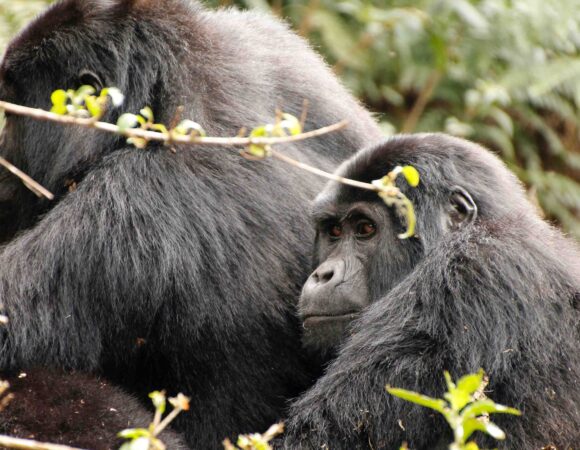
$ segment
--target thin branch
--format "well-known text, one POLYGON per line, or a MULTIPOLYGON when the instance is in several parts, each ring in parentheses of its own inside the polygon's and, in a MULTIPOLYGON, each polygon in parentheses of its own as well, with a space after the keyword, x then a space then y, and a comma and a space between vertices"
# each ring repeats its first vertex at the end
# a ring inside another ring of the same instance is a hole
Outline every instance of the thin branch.
POLYGON ((16 176, 32 191, 39 196, 43 196, 50 200, 54 200, 54 195, 49 191, 15 166, 0 156, 0 165, 4 167, 16 176))
POLYGON ((304 170, 325 178, 344 184, 359 188, 377 192, 382 190, 372 184, 349 179, 330 173, 293 159, 282 153, 276 151, 271 148, 270 147, 269 152, 271 156, 283 161, 293 166, 304 170))
POLYGON ((70 116, 65 116, 39 109, 22 106, 0 101, 0 108, 12 114, 30 117, 37 120, 48 121, 65 125, 72 125, 95 129, 128 137, 141 138, 150 141, 158 141, 167 143, 188 144, 201 144, 223 146, 273 145, 300 141, 327 134, 342 129, 348 124, 346 120, 318 129, 296 135, 279 137, 212 137, 186 136, 169 133, 162 133, 135 128, 121 129, 116 125, 98 121, 70 116))
POLYGON ((419 95, 402 127, 402 133, 410 133, 414 131, 417 124, 426 107, 441 79, 443 74, 438 70, 434 70, 428 78, 426 85, 419 95))
POLYGON ((35 441, 31 440, 23 439, 0 435, 0 447, 16 449, 33 450, 82 450, 77 448, 61 445, 45 443, 35 441))

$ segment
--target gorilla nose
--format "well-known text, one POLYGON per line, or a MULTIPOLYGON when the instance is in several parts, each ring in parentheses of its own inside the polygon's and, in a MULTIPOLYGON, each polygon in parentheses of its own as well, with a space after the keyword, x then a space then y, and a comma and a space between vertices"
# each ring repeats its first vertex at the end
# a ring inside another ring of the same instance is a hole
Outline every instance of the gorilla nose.
POLYGON ((336 285, 343 281, 344 277, 345 269, 344 261, 340 260, 328 260, 319 266, 309 278, 308 283, 311 283, 314 287, 323 285, 329 283, 336 285))

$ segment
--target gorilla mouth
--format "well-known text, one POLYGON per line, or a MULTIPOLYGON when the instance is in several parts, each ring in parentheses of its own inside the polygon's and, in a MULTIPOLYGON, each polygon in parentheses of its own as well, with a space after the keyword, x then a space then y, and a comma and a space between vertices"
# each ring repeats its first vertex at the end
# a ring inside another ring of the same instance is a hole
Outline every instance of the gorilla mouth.
POLYGON ((303 322, 304 328, 311 328, 326 325, 335 322, 349 322, 355 319, 359 316, 359 312, 350 312, 345 314, 335 315, 311 315, 304 317, 303 322))

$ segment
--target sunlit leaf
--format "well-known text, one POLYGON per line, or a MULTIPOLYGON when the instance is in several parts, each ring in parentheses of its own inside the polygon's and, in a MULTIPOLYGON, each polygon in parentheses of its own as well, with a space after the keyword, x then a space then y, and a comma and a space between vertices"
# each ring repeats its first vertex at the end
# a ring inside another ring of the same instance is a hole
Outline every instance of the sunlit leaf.
POLYGON ((403 389, 397 388, 393 388, 387 385, 386 389, 390 394, 401 399, 409 401, 418 405, 426 407, 432 409, 441 413, 445 413, 445 402, 440 399, 436 399, 411 391, 403 389))

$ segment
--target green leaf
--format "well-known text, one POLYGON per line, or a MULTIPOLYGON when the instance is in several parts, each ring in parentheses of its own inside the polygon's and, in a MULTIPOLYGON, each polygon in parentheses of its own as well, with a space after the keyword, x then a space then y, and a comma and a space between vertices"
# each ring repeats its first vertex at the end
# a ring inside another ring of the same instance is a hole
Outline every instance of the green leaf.
POLYGON ((432 409, 441 413, 445 413, 446 407, 444 400, 432 398, 415 392, 403 389, 397 388, 393 388, 387 385, 386 389, 391 395, 416 404, 422 406, 432 409))
POLYGON ((142 437, 149 437, 151 433, 146 429, 140 428, 137 428, 133 429, 127 429, 123 430, 117 434, 120 438, 127 439, 134 439, 142 437))
POLYGON ((161 124, 154 124, 149 127, 152 131, 155 131, 163 134, 167 134, 168 132, 168 131, 165 125, 161 124))
POLYGON ((417 187, 420 181, 420 177, 419 173, 413 166, 407 165, 402 168, 402 172, 408 184, 412 187, 417 187))
POLYGON ((193 136, 197 135, 198 136, 205 137, 206 133, 199 123, 189 120, 183 120, 177 125, 173 131, 179 135, 188 136, 193 136))
POLYGON ((133 440, 130 444, 130 450, 149 450, 151 446, 151 440, 148 438, 144 437, 133 440))
POLYGON ((302 131, 302 127, 299 119, 294 116, 290 114, 285 113, 281 115, 283 119, 280 124, 283 128, 289 132, 292 136, 300 134, 302 131))
POLYGON ((153 110, 148 106, 140 110, 140 113, 149 123, 153 123, 154 119, 153 110))
POLYGON ((65 115, 67 112, 67 103, 69 98, 67 92, 61 89, 54 91, 51 95, 51 101, 53 105, 51 109, 51 112, 61 115, 65 115))
POLYGON ((247 151, 249 154, 258 158, 265 158, 267 157, 269 153, 265 145, 262 145, 252 144, 247 147, 247 151))
POLYGON ((480 387, 483 381, 484 372, 481 368, 477 374, 472 374, 466 375, 461 378, 457 381, 457 389, 461 390, 465 392, 470 395, 476 392, 480 387))
POLYGON ((138 118, 139 117, 134 114, 129 113, 125 113, 118 118, 117 125, 121 132, 126 130, 128 129, 135 128, 139 123, 138 118))
POLYGON ((75 91, 72 97, 72 100, 73 104, 78 105, 82 105, 84 102, 87 96, 94 95, 96 91, 92 86, 87 85, 83 85, 75 91))
POLYGON ((483 399, 470 404, 462 411, 461 416, 464 418, 474 418, 486 413, 490 414, 493 413, 500 413, 516 415, 521 415, 521 412, 514 408, 507 407, 496 403, 489 399, 483 399))
POLYGON ((86 107, 90 114, 92 118, 99 118, 102 116, 103 112, 102 106, 97 97, 93 96, 89 96, 85 99, 85 103, 86 107))
POLYGON ((445 399, 451 404, 451 408, 455 411, 459 411, 465 407, 472 399, 471 395, 464 391, 457 389, 452 389, 444 395, 445 399))

